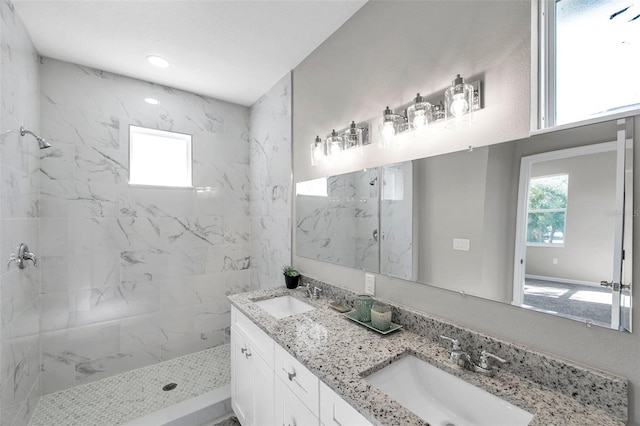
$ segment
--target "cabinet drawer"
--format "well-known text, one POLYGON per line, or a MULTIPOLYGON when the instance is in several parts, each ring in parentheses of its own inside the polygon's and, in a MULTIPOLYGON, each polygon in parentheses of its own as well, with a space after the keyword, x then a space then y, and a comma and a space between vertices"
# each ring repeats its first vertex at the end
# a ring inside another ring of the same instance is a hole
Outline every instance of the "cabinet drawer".
POLYGON ((231 316, 231 324, 232 328, 245 335, 249 340, 254 352, 264 360, 270 368, 274 369, 274 342, 271 337, 270 337, 236 308, 232 305, 231 316))
POLYGON ((316 417, 319 413, 319 379, 298 361, 281 347, 276 344, 275 365, 274 371, 276 375, 304 404, 316 417))
POLYGON ((287 426, 319 426, 319 421, 315 415, 305 406, 282 380, 276 378, 275 383, 276 394, 275 399, 275 424, 287 426))
POLYGON ((320 381, 320 421, 325 426, 371 426, 372 424, 361 414, 354 408, 345 401, 325 384, 320 381))

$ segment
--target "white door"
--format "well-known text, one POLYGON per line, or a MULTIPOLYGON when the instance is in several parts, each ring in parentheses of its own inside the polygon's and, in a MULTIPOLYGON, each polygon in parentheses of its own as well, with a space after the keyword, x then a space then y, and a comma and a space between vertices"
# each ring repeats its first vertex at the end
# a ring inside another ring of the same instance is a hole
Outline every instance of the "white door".
MULTIPOLYGON (((598 213, 603 217, 607 216, 598 230, 605 231, 608 237, 605 241, 607 259, 611 262, 608 268, 581 280, 566 279, 566 282, 576 282, 597 287, 600 282, 611 287, 611 313, 610 328, 621 329, 621 309, 627 304, 631 297, 620 297, 631 291, 626 288, 623 275, 625 200, 625 164, 627 145, 633 142, 627 139, 625 130, 621 129, 617 131, 616 139, 610 142, 583 146, 576 148, 547 152, 522 158, 521 162, 517 217, 516 246, 514 261, 514 281, 513 304, 524 307, 525 272, 528 277, 539 275, 525 271, 543 256, 537 254, 538 246, 543 246, 552 251, 556 249, 556 253, 561 254, 566 239, 576 238, 576 233, 565 235, 565 228, 557 232, 551 228, 554 235, 545 235, 545 241, 539 244, 531 240, 531 214, 540 213, 532 205, 530 198, 535 191, 530 191, 536 179, 544 179, 532 173, 533 168, 543 169, 554 169, 550 165, 563 161, 586 161, 604 153, 610 157, 610 179, 606 190, 611 200, 598 213)), ((572 208, 583 210, 588 209, 589 205, 571 206, 571 190, 566 196, 568 200, 565 206, 567 222, 570 218, 568 213, 572 208)), ((585 268, 590 265, 587 257, 576 259, 585 268)), ((550 214, 559 214, 560 209, 548 210, 550 214)), ((553 258, 554 265, 558 263, 558 258, 553 258)), ((561 261, 558 270, 564 266, 561 261)), ((589 317, 582 318, 589 323, 589 317)), ((548 275, 543 273, 539 279, 548 275)), ((571 175, 566 178, 571 182, 571 175)), ((554 177, 552 172, 549 177, 554 177)))

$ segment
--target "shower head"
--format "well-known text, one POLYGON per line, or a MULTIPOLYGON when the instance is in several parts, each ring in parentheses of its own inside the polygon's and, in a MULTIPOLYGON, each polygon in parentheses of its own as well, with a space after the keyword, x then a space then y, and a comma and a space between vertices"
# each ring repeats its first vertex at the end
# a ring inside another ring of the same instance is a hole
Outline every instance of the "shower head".
POLYGON ((28 134, 34 136, 38 143, 40 149, 45 149, 50 147, 52 146, 48 142, 31 131, 24 128, 24 126, 20 126, 20 132, 21 136, 25 136, 23 135, 28 134))

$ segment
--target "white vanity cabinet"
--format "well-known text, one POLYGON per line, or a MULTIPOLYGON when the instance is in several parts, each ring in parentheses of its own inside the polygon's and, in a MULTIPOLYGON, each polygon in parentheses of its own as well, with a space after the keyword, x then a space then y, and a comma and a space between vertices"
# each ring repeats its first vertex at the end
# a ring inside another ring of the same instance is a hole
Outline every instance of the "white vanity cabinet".
POLYGON ((232 407, 238 419, 243 426, 268 426, 272 425, 295 426, 371 426, 370 422, 327 386, 288 352, 277 344, 236 308, 232 306, 231 317, 231 379, 232 407))
POLYGON ((231 374, 232 378, 231 387, 232 407, 241 424, 245 426, 261 426, 274 424, 274 411, 275 407, 274 394, 274 341, 254 324, 249 319, 232 307, 231 348, 231 374))

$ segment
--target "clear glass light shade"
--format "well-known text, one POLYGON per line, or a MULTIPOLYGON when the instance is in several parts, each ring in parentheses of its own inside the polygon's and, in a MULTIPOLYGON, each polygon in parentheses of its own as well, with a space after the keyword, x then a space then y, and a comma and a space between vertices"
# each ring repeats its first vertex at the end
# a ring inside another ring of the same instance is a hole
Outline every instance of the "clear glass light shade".
POLYGON ((325 145, 318 135, 313 143, 312 142, 310 146, 311 162, 312 166, 316 166, 324 161, 326 157, 325 150, 325 145))
POLYGON ((356 123, 353 120, 350 126, 343 134, 344 141, 345 145, 345 149, 361 148, 363 144, 363 133, 362 129, 357 127, 356 123))
POLYGON ((334 129, 331 135, 325 140, 326 152, 326 156, 332 156, 339 155, 344 149, 344 140, 342 136, 338 134, 334 129))
POLYGON ((407 116, 409 125, 411 129, 415 130, 423 128, 429 125, 433 120, 432 105, 424 100, 424 98, 418 93, 414 101, 415 103, 407 108, 407 116))
POLYGON ((405 130, 406 124, 406 120, 404 116, 394 113, 387 106, 378 122, 378 129, 380 138, 379 141, 380 148, 388 148, 393 146, 396 140, 395 135, 405 130))
POLYGON ((447 123, 447 127, 456 127, 460 125, 470 123, 472 119, 474 90, 472 85, 464 83, 464 79, 458 74, 452 83, 451 87, 446 90, 445 95, 445 114, 447 123))

